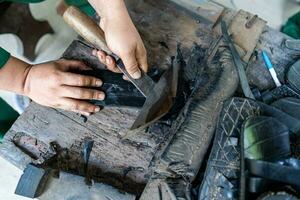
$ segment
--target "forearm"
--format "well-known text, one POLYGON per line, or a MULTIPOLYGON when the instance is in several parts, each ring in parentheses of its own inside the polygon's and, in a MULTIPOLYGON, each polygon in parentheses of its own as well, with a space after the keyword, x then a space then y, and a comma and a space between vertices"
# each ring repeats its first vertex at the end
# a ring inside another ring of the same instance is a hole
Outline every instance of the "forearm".
POLYGON ((89 2, 100 16, 101 16, 101 18, 109 19, 113 18, 117 18, 121 19, 125 17, 126 18, 130 18, 125 4, 124 0, 88 0, 89 2))
POLYGON ((26 79, 26 78, 31 67, 29 64, 16 58, 11 56, 9 60, 6 63, 0 70, 0 89, 3 90, 14 92, 20 94, 25 95, 25 91, 24 87, 26 79))

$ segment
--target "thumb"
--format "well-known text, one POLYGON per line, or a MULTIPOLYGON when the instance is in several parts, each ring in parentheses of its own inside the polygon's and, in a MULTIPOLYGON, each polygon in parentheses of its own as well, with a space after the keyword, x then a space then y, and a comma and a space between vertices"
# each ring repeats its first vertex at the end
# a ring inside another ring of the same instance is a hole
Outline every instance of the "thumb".
POLYGON ((125 67, 127 71, 133 79, 139 79, 141 76, 141 72, 138 65, 138 62, 136 58, 135 51, 132 52, 126 55, 121 58, 123 60, 125 67))
POLYGON ((140 47, 142 48, 138 48, 137 53, 136 55, 139 67, 142 71, 146 73, 148 72, 148 68, 147 53, 145 47, 140 47))

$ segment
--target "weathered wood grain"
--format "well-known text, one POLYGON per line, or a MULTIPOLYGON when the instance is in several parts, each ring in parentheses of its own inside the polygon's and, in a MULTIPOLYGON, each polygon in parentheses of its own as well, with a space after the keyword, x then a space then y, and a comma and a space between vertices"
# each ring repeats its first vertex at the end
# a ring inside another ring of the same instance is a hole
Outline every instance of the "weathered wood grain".
MULTIPOLYGON (((197 77, 199 71, 203 70, 203 66, 197 64, 202 57, 198 55, 199 51, 193 51, 196 47, 206 49, 210 47, 217 33, 212 33, 208 27, 166 1, 154 0, 128 0, 127 4, 134 22, 139 30, 147 48, 150 67, 165 69, 170 66, 172 58, 177 54, 177 48, 179 43, 186 66, 195 69, 186 74, 202 81, 202 85, 197 96, 192 100, 191 107, 187 107, 185 111, 191 112, 184 125, 176 134, 176 130, 154 129, 150 131, 142 131, 137 135, 127 140, 122 140, 121 136, 128 130, 138 113, 138 109, 118 108, 104 108, 101 112, 87 118, 87 121, 79 115, 69 112, 44 107, 33 103, 17 121, 5 137, 3 143, 0 147, 0 154, 19 168, 24 168, 29 162, 43 163, 56 153, 50 143, 55 141, 64 149, 54 163, 48 163, 52 166, 76 174, 83 175, 83 162, 81 152, 83 138, 88 136, 95 140, 94 146, 90 159, 90 168, 91 176, 97 181, 103 182, 123 190, 137 194, 141 193, 153 172, 173 170, 179 166, 177 175, 190 175, 190 180, 194 178, 206 152, 212 137, 215 119, 217 115, 198 116, 201 111, 209 112, 218 111, 221 101, 225 99, 231 91, 223 91, 220 87, 227 84, 230 80, 236 78, 234 74, 228 73, 227 77, 223 77, 219 80, 217 88, 218 94, 214 93, 216 84, 211 82, 205 83, 208 79, 212 81, 216 74, 212 73, 197 77), (162 162, 159 168, 155 168, 160 156, 162 162), (188 126, 194 127, 196 134, 190 132, 188 126), (185 148, 182 154, 177 153, 179 148, 185 148), (183 167, 176 165, 177 160, 183 163, 183 167), (207 122, 204 124, 199 124, 198 118, 207 122), (208 107, 202 107, 201 103, 206 101, 208 107), (205 95, 211 95, 207 100, 205 95), (195 170, 189 174, 189 169, 195 170)), ((104 68, 91 53, 92 49, 75 40, 63 56, 64 58, 82 60, 92 67, 97 68, 104 68)), ((270 30, 262 36, 261 48, 280 47, 270 42, 270 36, 275 33, 277 38, 282 38, 279 33, 270 30)), ((255 67, 252 60, 247 70, 252 84, 263 84, 267 87, 270 82, 264 83, 265 74, 259 76, 259 81, 252 73, 255 67)), ((228 72, 233 66, 221 66, 221 71, 228 72)), ((279 66, 285 69, 286 62, 281 62, 279 66)), ((274 59, 279 60, 281 56, 276 53, 274 59)), ((230 19, 231 13, 226 13, 225 18, 230 19)), ((216 70, 212 65, 208 70, 216 70)), ((179 128, 180 124, 173 125, 179 128)), ((277 43, 282 39, 276 39, 277 43)))
POLYGON ((211 27, 215 25, 215 24, 218 20, 225 9, 224 7, 211 1, 188 0, 170 0, 170 1, 187 10, 187 12, 193 15, 194 17, 202 22, 206 23, 211 27))
MULTIPOLYGON (((101 112, 91 116, 86 121, 79 115, 69 112, 48 108, 32 103, 22 116, 18 119, 6 136, 4 142, 0 147, 1 155, 20 168, 24 168, 29 162, 43 163, 55 154, 50 144, 54 141, 67 151, 62 153, 57 160, 60 161, 50 166, 70 172, 82 175, 83 162, 81 156, 81 144, 84 137, 88 136, 95 140, 94 147, 90 159, 90 168, 91 176, 97 181, 107 183, 123 190, 135 193, 141 193, 151 174, 153 163, 165 144, 163 143, 169 132, 150 132, 142 131, 137 135, 127 140, 121 140, 121 136, 127 131, 135 119, 138 113, 138 109, 118 108, 104 108, 101 112)), ((177 55, 177 47, 180 42, 184 60, 188 61, 195 45, 200 45, 204 48, 208 48, 213 39, 213 35, 201 24, 194 19, 164 1, 142 1, 136 0, 127 2, 132 17, 145 42, 148 53, 149 62, 150 66, 165 69, 170 66, 172 58, 177 55)), ((104 68, 91 53, 92 49, 79 42, 74 42, 62 57, 81 60, 93 68, 104 68)))

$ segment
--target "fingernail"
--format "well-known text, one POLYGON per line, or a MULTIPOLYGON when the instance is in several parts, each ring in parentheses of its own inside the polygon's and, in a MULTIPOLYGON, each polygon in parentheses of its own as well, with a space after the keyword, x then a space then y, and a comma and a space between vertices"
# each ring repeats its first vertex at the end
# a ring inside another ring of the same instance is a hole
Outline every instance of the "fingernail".
POLYGON ((124 75, 123 74, 123 79, 126 81, 130 81, 128 77, 124 75))
POLYGON ((100 59, 101 61, 105 61, 105 57, 102 55, 100 55, 100 59))
POLYGON ((107 64, 111 64, 112 62, 110 58, 106 58, 106 60, 107 64))
POLYGON ((136 71, 132 76, 132 78, 137 79, 141 78, 141 74, 140 70, 136 71))
POLYGON ((92 55, 96 56, 97 55, 97 51, 95 50, 93 50, 92 53, 92 55))
POLYGON ((103 100, 105 99, 105 94, 104 93, 100 93, 99 95, 98 93, 98 99, 103 100))
POLYGON ((103 81, 97 80, 96 82, 96 86, 102 86, 103 83, 101 82, 103 81))
POLYGON ((95 110, 95 112, 99 112, 100 111, 100 107, 96 107, 95 110))

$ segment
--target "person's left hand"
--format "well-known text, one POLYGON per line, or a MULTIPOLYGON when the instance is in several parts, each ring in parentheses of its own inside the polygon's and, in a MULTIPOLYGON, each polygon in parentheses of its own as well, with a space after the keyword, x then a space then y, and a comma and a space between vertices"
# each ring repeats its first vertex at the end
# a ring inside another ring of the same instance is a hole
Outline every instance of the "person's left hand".
POLYGON ((28 74, 24 83, 24 94, 36 102, 42 105, 54 108, 58 108, 76 112, 81 114, 88 115, 100 111, 100 107, 92 104, 87 101, 92 99, 99 100, 104 100, 105 96, 104 92, 92 88, 100 87, 102 85, 102 81, 94 77, 72 73, 72 71, 82 71, 91 69, 81 62, 72 60, 65 60, 61 59, 61 60, 35 65, 29 67, 28 74))

